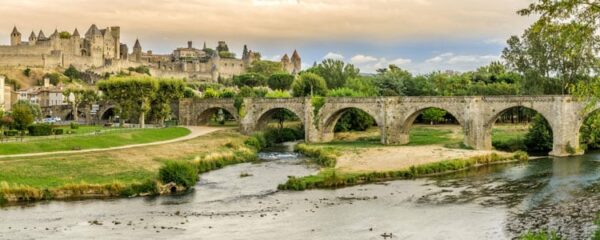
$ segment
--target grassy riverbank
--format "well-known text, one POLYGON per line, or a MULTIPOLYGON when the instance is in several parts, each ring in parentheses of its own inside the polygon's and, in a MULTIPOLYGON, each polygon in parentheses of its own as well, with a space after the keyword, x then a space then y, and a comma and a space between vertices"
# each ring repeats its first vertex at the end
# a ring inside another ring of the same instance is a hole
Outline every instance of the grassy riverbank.
POLYGON ((323 167, 319 173, 313 176, 295 177, 290 177, 286 183, 279 185, 280 190, 302 190, 316 188, 333 188, 400 179, 407 179, 466 169, 487 164, 514 161, 524 161, 528 160, 527 154, 523 152, 507 153, 503 152, 481 151, 464 149, 461 143, 460 131, 454 128, 446 126, 418 126, 410 132, 411 143, 404 146, 385 146, 380 144, 377 139, 370 136, 372 131, 357 133, 358 137, 350 135, 354 133, 344 133, 341 141, 321 144, 298 144, 295 150, 312 158, 315 163, 323 167))
POLYGON ((7 202, 27 201, 52 199, 90 198, 147 195, 153 195, 169 192, 158 173, 166 162, 175 161, 191 166, 198 173, 209 171, 231 164, 255 160, 257 149, 246 145, 245 141, 249 138, 233 130, 223 130, 185 141, 167 144, 103 152, 87 153, 63 154, 39 157, 15 158, 0 159, 0 201, 7 202))
POLYGON ((106 148, 122 146, 134 144, 140 144, 168 140, 184 136, 190 134, 190 130, 182 127, 174 127, 172 128, 138 129, 116 130, 94 134, 93 131, 98 130, 91 128, 85 128, 81 130, 82 133, 78 136, 72 136, 56 138, 41 138, 38 140, 31 138, 24 142, 12 142, 0 143, 0 155, 24 154, 29 153, 49 152, 75 150, 106 148))

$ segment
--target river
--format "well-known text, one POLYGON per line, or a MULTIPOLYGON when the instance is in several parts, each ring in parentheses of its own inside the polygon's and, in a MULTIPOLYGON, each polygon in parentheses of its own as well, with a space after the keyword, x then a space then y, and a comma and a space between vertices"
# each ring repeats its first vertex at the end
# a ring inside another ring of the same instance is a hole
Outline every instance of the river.
POLYGON ((299 192, 279 192, 275 189, 291 175, 300 176, 315 173, 317 169, 307 164, 304 158, 288 152, 261 153, 262 162, 240 164, 203 174, 193 192, 184 195, 125 199, 41 202, 0 208, 0 239, 265 239, 383 239, 382 234, 393 234, 393 239, 511 239, 518 233, 530 228, 542 229, 549 228, 573 239, 589 236, 595 228, 592 223, 600 204, 597 194, 600 175, 600 154, 589 154, 584 156, 567 158, 544 158, 526 163, 489 166, 449 175, 425 179, 392 181, 386 183, 362 185, 335 190, 314 190, 299 192), (251 175, 242 178, 242 173, 251 175))

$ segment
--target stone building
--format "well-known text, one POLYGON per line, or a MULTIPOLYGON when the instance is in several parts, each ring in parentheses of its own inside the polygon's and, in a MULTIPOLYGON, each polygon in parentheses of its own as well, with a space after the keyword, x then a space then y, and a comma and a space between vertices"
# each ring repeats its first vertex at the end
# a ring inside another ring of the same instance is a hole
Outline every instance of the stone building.
POLYGON ((127 56, 127 52, 121 52, 122 49, 128 49, 120 43, 120 27, 116 26, 100 29, 93 23, 83 37, 76 28, 72 34, 55 30, 48 38, 41 29, 37 35, 32 31, 27 40, 23 41, 23 36, 15 26, 10 35, 10 46, 0 46, 0 66, 35 67, 42 67, 46 68, 75 66, 79 69, 104 66, 127 56))
POLYGON ((49 79, 45 77, 43 86, 37 86, 27 89, 19 90, 15 92, 17 96, 17 100, 24 100, 33 103, 37 104, 43 108, 57 106, 61 106, 68 105, 66 97, 63 94, 63 86, 55 86, 51 85, 49 79))
MULTIPOLYGON (((236 58, 229 50, 227 43, 223 41, 219 41, 216 49, 207 48, 205 42, 202 48, 195 48, 192 41, 188 41, 187 47, 177 48, 170 54, 161 55, 152 53, 152 51, 143 52, 140 42, 136 40, 132 53, 129 59, 150 67, 153 76, 177 77, 216 82, 220 78, 228 78, 245 73, 248 67, 255 61, 260 59, 260 54, 248 49, 246 45, 244 45, 241 59, 236 58)), ((283 70, 296 75, 301 69, 301 58, 295 50, 291 60, 285 61, 282 59, 283 70)))

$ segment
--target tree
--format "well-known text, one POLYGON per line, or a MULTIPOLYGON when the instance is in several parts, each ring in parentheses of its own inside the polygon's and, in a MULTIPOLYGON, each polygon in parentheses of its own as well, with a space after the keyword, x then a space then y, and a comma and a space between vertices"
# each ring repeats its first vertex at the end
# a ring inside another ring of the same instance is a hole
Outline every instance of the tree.
POLYGON ((240 87, 245 86, 254 87, 261 86, 265 86, 267 83, 266 76, 259 73, 255 73, 251 72, 252 73, 247 73, 236 76, 233 77, 233 81, 236 86, 240 87))
POLYGON ((533 152, 546 152, 552 150, 552 132, 550 126, 544 117, 540 114, 536 114, 533 119, 530 125, 528 133, 525 136, 524 142, 526 146, 528 151, 533 152))
POLYGON ((148 77, 116 77, 108 80, 99 82, 97 87, 103 92, 106 99, 118 105, 122 111, 122 115, 128 116, 133 113, 139 114, 139 121, 141 129, 145 127, 145 115, 150 109, 150 105, 156 94, 159 88, 159 84, 156 79, 148 77))
POLYGON ((339 88, 344 86, 349 79, 356 78, 359 76, 359 69, 351 64, 347 64, 340 60, 329 59, 325 59, 320 63, 305 71, 315 73, 324 78, 326 82, 329 89, 339 88))
MULTIPOLYGON (((355 108, 351 108, 343 112, 342 115, 337 122, 334 129, 335 132, 356 131, 365 131, 370 127, 374 125, 375 121, 369 114, 361 110, 355 108)), ((328 91, 327 96, 332 97, 363 97, 364 94, 349 88, 339 88, 328 91)))
POLYGON ((248 72, 253 73, 257 73, 267 77, 269 77, 274 74, 280 72, 284 70, 282 65, 281 62, 268 61, 264 60, 259 60, 257 61, 253 61, 251 65, 251 66, 248 67, 248 72))
POLYGON ((269 77, 267 82, 269 87, 274 90, 289 90, 294 80, 294 76, 285 72, 278 72, 273 74, 269 77))
POLYGON ((12 109, 12 114, 13 124, 15 128, 20 131, 22 135, 29 125, 31 125, 34 121, 34 120, 40 116, 41 112, 38 105, 33 104, 28 101, 20 100, 13 104, 12 109))
POLYGON ((447 112, 441 109, 434 108, 430 108, 423 111, 422 116, 423 119, 430 122, 430 125, 432 125, 440 122, 444 120, 444 116, 448 113, 447 112))
POLYGON ((352 78, 348 79, 343 87, 351 89, 359 93, 364 96, 376 96, 378 95, 378 91, 377 87, 374 82, 374 78, 372 77, 366 77, 358 76, 360 77, 352 78))
POLYGON ((27 68, 23 70, 23 75, 27 76, 25 77, 30 77, 31 73, 31 69, 28 67, 27 68))
POLYGON ((75 121, 79 121, 79 110, 80 106, 85 106, 87 111, 86 112, 86 116, 89 118, 91 109, 91 104, 95 103, 100 99, 97 93, 94 89, 81 87, 70 87, 63 90, 63 94, 67 100, 67 101, 71 103, 73 119, 75 121))
POLYGON ((76 69, 73 65, 71 65, 65 70, 64 75, 66 76, 71 80, 76 79, 80 79, 81 77, 81 72, 76 69))
POLYGON ((388 69, 380 71, 375 77, 374 82, 378 89, 379 95, 384 96, 400 96, 405 95, 405 85, 408 80, 412 78, 412 75, 407 71, 401 69, 394 65, 390 65, 388 69))
POLYGON ((324 96, 327 91, 327 85, 324 79, 320 76, 316 74, 308 72, 306 72, 299 75, 300 76, 293 81, 292 88, 293 96, 297 97, 312 96, 324 96))
POLYGON ((158 90, 151 103, 151 114, 157 121, 160 126, 164 126, 164 122, 171 114, 171 103, 180 99, 183 98, 186 88, 185 83, 181 80, 163 79, 158 81, 158 90))

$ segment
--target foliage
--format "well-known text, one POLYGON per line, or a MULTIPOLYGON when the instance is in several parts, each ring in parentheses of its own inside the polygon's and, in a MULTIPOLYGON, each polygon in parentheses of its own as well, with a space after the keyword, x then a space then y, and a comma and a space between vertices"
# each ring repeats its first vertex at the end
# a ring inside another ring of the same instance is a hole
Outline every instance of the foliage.
POLYGON ((75 129, 79 129, 79 124, 75 122, 71 122, 70 125, 70 129, 77 130, 75 129))
POLYGON ((248 72, 253 73, 260 74, 264 76, 269 77, 274 74, 282 72, 284 70, 282 65, 281 62, 268 61, 264 60, 259 60, 257 61, 253 61, 251 65, 247 68, 248 72))
POLYGON ((39 105, 30 103, 29 101, 20 100, 13 104, 12 109, 12 114, 13 124, 14 128, 20 131, 24 131, 27 127, 33 123, 35 119, 41 115, 41 111, 39 105))
POLYGON ((71 37, 71 33, 64 31, 60 32, 59 35, 60 39, 70 39, 71 37))
POLYGON ((50 82, 50 84, 55 85, 57 85, 62 82, 66 82, 70 79, 69 78, 57 72, 52 72, 54 73, 48 73, 44 74, 43 78, 48 78, 50 82))
POLYGON ((541 114, 537 114, 533 119, 531 123, 529 128, 529 132, 525 135, 524 142, 529 152, 546 152, 551 150, 553 142, 552 131, 549 124, 546 120, 541 114))
POLYGON ((28 66, 27 68, 23 70, 23 75, 27 77, 30 77, 31 73, 31 70, 28 66))
POLYGON ((556 232, 537 231, 533 232, 529 231, 518 238, 520 240, 560 240, 563 239, 559 237, 556 232))
POLYGON ((587 150, 588 149, 600 149, 600 112, 596 111, 591 114, 585 119, 583 124, 580 130, 580 142, 583 148, 587 150))
POLYGON ((281 90, 273 90, 275 91, 268 92, 265 96, 265 98, 290 98, 292 97, 289 91, 281 90))
POLYGON ((198 179, 198 173, 196 169, 190 162, 180 161, 167 161, 159 170, 159 180, 164 183, 168 183, 172 182, 178 185, 180 185, 186 188, 189 188, 194 186, 198 179))
POLYGON ((73 65, 71 65, 64 71, 64 75, 68 77, 71 80, 76 79, 80 79, 81 77, 81 72, 76 69, 73 65))
POLYGON ((401 96, 405 95, 405 82, 413 77, 408 71, 403 70, 399 68, 394 65, 390 65, 388 69, 377 74, 374 80, 374 82, 377 87, 379 91, 379 95, 384 96, 401 96))
POLYGON ((239 87, 246 86, 251 87, 264 86, 267 84, 267 80, 264 74, 249 72, 251 73, 247 73, 236 76, 233 77, 233 81, 235 85, 239 87))
POLYGON ((52 135, 53 131, 52 130, 52 125, 48 124, 33 124, 35 125, 30 125, 26 128, 28 129, 28 134, 31 136, 47 136, 52 135))
POLYGON ((219 91, 216 90, 211 88, 207 88, 203 93, 202 97, 208 99, 219 98, 219 91))
POLYGON ((276 73, 275 73, 270 76, 269 77, 267 82, 269 87, 274 90, 289 90, 294 80, 294 76, 285 72, 278 72, 276 73))
POLYGON ((379 91, 376 86, 372 77, 357 77, 355 78, 351 78, 347 80, 344 86, 344 88, 348 88, 353 90, 359 93, 364 96, 377 96, 379 91))
POLYGON ((253 90, 255 96, 258 97, 262 98, 265 97, 270 90, 269 88, 265 87, 255 87, 251 90, 253 90))
POLYGON ((234 98, 236 95, 236 90, 231 88, 225 88, 220 91, 219 96, 221 98, 234 98))
POLYGON ((128 71, 132 72, 136 72, 141 74, 145 74, 149 76, 151 76, 149 67, 142 65, 135 67, 130 67, 129 66, 128 71))
POLYGON ((371 126, 375 125, 375 120, 367 113, 363 111, 358 109, 353 108, 345 111, 339 119, 336 125, 334 130, 335 132, 358 131, 364 131, 371 127, 371 126))
POLYGON ((299 140, 304 139, 304 133, 303 129, 293 128, 270 128, 264 131, 264 137, 268 146, 272 146, 276 144, 286 142, 299 140))
POLYGON ((162 79, 158 81, 158 90, 154 96, 151 100, 151 109, 150 116, 154 117, 158 121, 159 125, 163 125, 164 121, 170 117, 172 111, 171 104, 174 103, 184 97, 185 88, 185 84, 182 80, 166 79, 162 79))
POLYGON ((110 101, 119 105, 120 109, 122 109, 121 117, 129 117, 129 114, 134 113, 138 113, 140 126, 144 128, 145 122, 145 115, 150 109, 151 100, 156 97, 156 93, 159 88, 159 83, 157 79, 148 77, 115 77, 108 80, 99 82, 98 87, 104 94, 105 97, 110 101))
POLYGON ((326 82, 328 88, 332 89, 342 87, 347 83, 349 79, 357 78, 359 74, 359 69, 354 66, 355 65, 344 63, 342 60, 326 59, 320 63, 306 70, 306 72, 314 73, 322 77, 326 82))
POLYGON ((219 51, 219 57, 222 58, 235 58, 235 53, 227 51, 219 51))
POLYGON ((324 96, 327 91, 327 86, 325 80, 320 76, 313 73, 307 72, 299 75, 300 76, 293 81, 292 88, 293 96, 297 97, 312 96, 324 96))
POLYGON ((447 112, 441 109, 435 108, 429 108, 424 111, 423 110, 422 117, 423 119, 430 122, 432 125, 436 123, 440 122, 444 120, 444 116, 448 113, 447 112))
POLYGON ((344 87, 340 88, 338 88, 330 90, 327 92, 327 96, 330 97, 362 97, 366 96, 362 93, 350 88, 344 87))
MULTIPOLYGON (((95 103, 100 100, 100 96, 98 94, 95 89, 91 88, 81 87, 74 85, 63 90, 63 94, 66 100, 71 103, 72 109, 72 114, 75 121, 78 121, 79 113, 78 109, 83 105, 87 107, 88 111, 91 111, 91 105, 95 103)), ((86 114, 90 114, 89 112, 86 114)))

